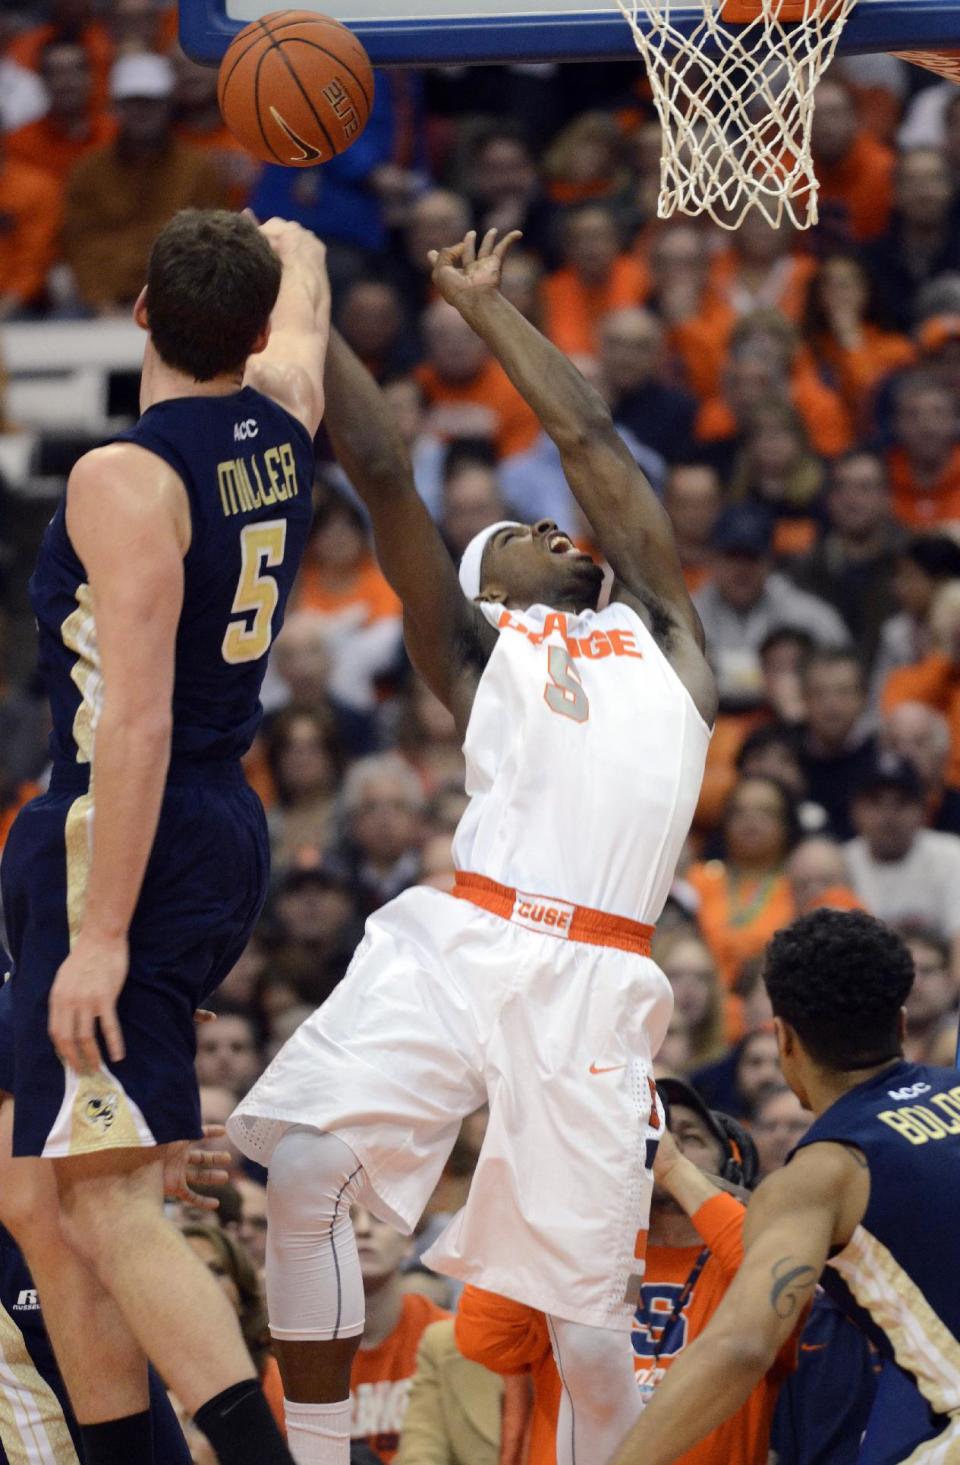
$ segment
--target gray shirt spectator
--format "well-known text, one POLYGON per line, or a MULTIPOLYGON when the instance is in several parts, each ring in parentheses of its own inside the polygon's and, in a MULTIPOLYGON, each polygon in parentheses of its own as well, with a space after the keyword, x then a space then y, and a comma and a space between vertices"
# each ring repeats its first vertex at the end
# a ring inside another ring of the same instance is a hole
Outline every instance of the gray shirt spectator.
POLYGON ((921 780, 914 764, 892 752, 882 752, 854 790, 853 821, 859 835, 844 847, 854 889, 871 914, 894 926, 928 928, 950 942, 953 977, 960 973, 960 837, 924 828, 925 798, 921 780))
POLYGON ((787 625, 807 632, 819 646, 844 646, 850 641, 849 632, 837 611, 818 598, 798 588, 784 576, 771 569, 772 522, 764 510, 748 505, 730 507, 721 514, 713 533, 715 557, 714 578, 694 595, 694 603, 704 625, 709 655, 717 675, 722 702, 748 704, 761 701, 760 646, 773 630, 787 625))

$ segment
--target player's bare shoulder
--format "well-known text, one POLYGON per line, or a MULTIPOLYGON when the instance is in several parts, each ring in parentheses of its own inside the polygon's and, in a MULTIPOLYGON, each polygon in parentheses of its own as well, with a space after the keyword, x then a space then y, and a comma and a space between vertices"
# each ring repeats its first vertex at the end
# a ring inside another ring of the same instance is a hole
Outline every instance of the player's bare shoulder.
POLYGON ((708 727, 712 727, 718 711, 718 694, 716 680, 706 655, 703 635, 697 619, 692 625, 687 615, 682 615, 651 590, 641 587, 628 587, 619 579, 614 581, 610 602, 624 604, 634 611, 646 624, 656 642, 686 688, 700 715, 708 727))
POLYGON ((192 530, 189 500, 183 480, 171 465, 150 450, 132 442, 115 442, 91 450, 78 460, 69 476, 66 500, 66 517, 68 531, 75 545, 92 535, 114 535, 158 519, 171 522, 182 552, 186 553, 190 546, 192 530))

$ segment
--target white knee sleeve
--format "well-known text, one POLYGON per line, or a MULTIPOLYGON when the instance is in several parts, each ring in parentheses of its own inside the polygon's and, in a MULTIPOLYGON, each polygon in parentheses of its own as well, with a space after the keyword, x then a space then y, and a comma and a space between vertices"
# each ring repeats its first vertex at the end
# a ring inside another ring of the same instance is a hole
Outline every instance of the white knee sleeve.
POLYGON ((314 1342, 360 1335, 364 1325, 364 1292, 350 1209, 362 1186, 362 1167, 350 1148, 334 1135, 298 1126, 288 1129, 276 1145, 269 1166, 267 1201, 266 1289, 272 1336, 282 1340, 314 1342))
POLYGON ((629 1333, 598 1328, 550 1317, 548 1323, 553 1352, 561 1378, 562 1388, 557 1437, 557 1465, 593 1465, 612 1456, 640 1413, 642 1403, 637 1386, 629 1333))

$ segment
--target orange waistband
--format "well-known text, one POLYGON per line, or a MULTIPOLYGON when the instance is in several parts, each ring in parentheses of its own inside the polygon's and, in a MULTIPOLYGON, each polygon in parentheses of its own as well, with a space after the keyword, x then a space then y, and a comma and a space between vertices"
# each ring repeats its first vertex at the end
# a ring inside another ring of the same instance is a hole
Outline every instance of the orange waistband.
POLYGON ((490 913, 540 933, 594 945, 612 947, 649 957, 654 927, 621 917, 540 895, 518 891, 481 875, 457 872, 453 895, 470 902, 490 913))

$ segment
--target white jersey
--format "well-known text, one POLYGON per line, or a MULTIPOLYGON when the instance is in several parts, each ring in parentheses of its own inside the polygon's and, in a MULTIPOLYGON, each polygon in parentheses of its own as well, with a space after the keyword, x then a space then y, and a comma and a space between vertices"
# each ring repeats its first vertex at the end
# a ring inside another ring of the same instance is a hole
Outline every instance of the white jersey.
POLYGON ((480 607, 500 635, 477 688, 464 745, 470 802, 454 838, 456 867, 533 895, 543 895, 653 925, 663 909, 699 797, 710 733, 689 694, 637 612, 619 601, 598 612, 561 613, 539 605, 522 612, 486 605, 480 607))

